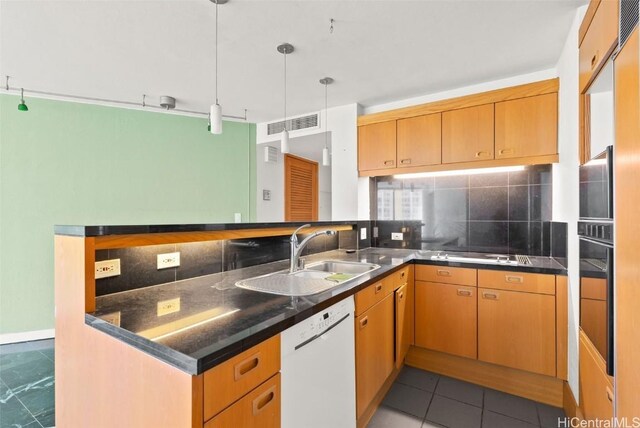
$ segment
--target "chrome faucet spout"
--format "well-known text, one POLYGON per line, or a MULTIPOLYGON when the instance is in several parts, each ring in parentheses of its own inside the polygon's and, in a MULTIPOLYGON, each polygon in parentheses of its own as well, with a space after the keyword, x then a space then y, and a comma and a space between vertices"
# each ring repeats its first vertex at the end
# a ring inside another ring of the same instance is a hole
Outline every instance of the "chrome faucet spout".
POLYGON ((300 261, 300 255, 304 249, 312 239, 318 236, 323 235, 335 235, 337 231, 333 230, 329 230, 317 231, 305 238, 302 242, 298 242, 297 234, 302 228, 311 227, 309 223, 298 228, 292 235, 290 239, 291 254, 290 261, 290 266, 289 273, 295 273, 299 269, 300 261))

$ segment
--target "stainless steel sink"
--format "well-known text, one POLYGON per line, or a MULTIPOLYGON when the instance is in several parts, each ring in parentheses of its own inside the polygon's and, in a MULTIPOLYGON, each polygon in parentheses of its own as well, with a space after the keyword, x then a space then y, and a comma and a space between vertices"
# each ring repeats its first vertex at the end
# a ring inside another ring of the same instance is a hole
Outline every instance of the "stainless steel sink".
POLYGON ((247 279, 236 282, 236 286, 246 289, 273 294, 292 296, 306 296, 326 291, 355 279, 367 273, 380 269, 379 265, 368 263, 329 260, 313 263, 305 269, 291 273, 283 271, 247 279))

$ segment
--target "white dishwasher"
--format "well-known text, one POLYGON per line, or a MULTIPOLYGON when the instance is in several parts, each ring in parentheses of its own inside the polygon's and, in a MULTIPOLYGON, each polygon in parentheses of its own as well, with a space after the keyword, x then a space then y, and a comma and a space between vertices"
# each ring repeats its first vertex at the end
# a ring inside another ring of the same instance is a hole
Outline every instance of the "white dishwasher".
POLYGON ((356 426, 355 378, 354 300, 352 296, 336 304, 291 327, 281 334, 281 384, 282 428, 352 428, 356 426))

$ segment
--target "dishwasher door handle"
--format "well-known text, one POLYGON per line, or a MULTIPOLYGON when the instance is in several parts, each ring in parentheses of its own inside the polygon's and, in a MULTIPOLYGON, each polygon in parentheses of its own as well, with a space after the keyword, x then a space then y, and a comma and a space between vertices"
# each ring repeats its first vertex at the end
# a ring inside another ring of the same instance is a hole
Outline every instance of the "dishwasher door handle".
POLYGON ((335 323, 327 328, 322 332, 315 335, 295 346, 294 350, 298 350, 314 341, 331 330, 332 329, 340 324, 344 321, 351 316, 351 313, 348 313, 335 323))

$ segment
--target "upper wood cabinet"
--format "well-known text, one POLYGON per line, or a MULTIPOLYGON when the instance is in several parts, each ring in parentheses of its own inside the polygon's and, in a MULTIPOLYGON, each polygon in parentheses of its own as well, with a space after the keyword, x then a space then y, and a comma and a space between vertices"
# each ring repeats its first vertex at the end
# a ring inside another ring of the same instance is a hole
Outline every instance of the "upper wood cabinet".
POLYGON ((426 115, 400 120, 397 121, 397 160, 399 168, 415 166, 436 165, 441 163, 441 145, 442 135, 441 124, 442 114, 438 113, 436 114, 426 115))
POLYGON ((581 93, 588 86, 594 76, 609 57, 615 48, 618 36, 618 23, 619 5, 618 0, 602 0, 598 1, 592 1, 580 29, 579 70, 579 84, 581 93))
POLYGON ((487 104, 451 111, 447 111, 442 114, 442 163, 454 163, 494 159, 494 104, 487 104))
POLYGON ((358 160, 359 170, 372 170, 396 168, 396 120, 358 127, 358 160))
POLYGON ((495 159, 527 157, 557 154, 557 146, 558 102, 556 93, 542 95, 496 103, 495 108, 495 159))

